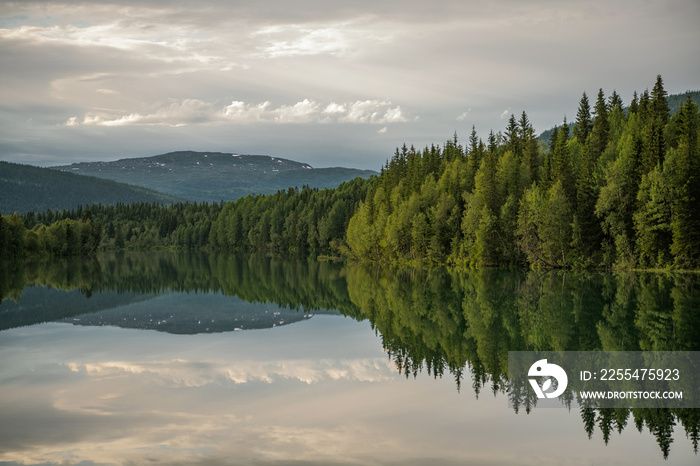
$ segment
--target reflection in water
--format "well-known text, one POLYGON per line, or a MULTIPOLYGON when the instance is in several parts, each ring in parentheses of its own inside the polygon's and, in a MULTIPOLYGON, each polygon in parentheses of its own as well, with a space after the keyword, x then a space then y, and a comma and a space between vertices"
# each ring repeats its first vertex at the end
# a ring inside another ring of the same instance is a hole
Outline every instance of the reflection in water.
MULTIPOLYGON (((410 270, 371 271, 357 266, 348 273, 348 288, 352 300, 359 305, 361 316, 368 317, 382 337, 399 370, 414 375, 424 368, 433 376, 442 376, 446 369, 453 373, 459 389, 465 366, 471 370, 473 388, 477 396, 488 383, 494 393, 507 391, 507 351, 700 351, 700 294, 697 275, 621 274, 487 270, 451 272, 440 270, 425 272, 410 270)), ((681 423, 697 454, 700 435, 700 414, 697 409, 583 409, 581 415, 588 437, 599 427, 606 445, 615 429, 620 433, 631 421, 640 432, 646 427, 656 438, 664 456, 668 458, 674 426, 681 423)), ((513 404, 530 412, 536 402, 530 391, 513 404)))
MULTIPOLYGON (((306 313, 333 309, 360 322, 367 319, 380 335, 383 346, 399 373, 416 376, 424 371, 435 377, 451 376, 460 391, 464 377, 471 377, 471 386, 478 398, 484 389, 506 396, 508 351, 538 350, 573 351, 700 351, 700 300, 698 275, 689 274, 561 272, 494 270, 467 271, 399 269, 374 269, 307 260, 275 259, 256 256, 161 253, 103 255, 96 259, 80 259, 0 267, 0 330, 52 321, 161 330, 172 333, 200 333, 202 316, 217 323, 214 331, 266 327, 303 319, 306 313), (267 311, 270 322, 248 325, 267 311), (231 296, 238 299, 237 314, 227 303, 231 296), (151 324, 154 317, 166 325, 151 324), (175 310, 175 300, 182 306, 175 310)), ((65 362, 71 373, 109 378, 125 374, 146 374, 159 384, 176 383, 197 387, 219 383, 265 383, 275 380, 296 380, 306 384, 319 381, 348 380, 390 380, 386 365, 373 359, 337 364, 322 354, 310 359, 289 361, 277 354, 264 363, 253 359, 231 366, 230 361, 178 359, 169 354, 166 358, 65 362)), ((613 434, 630 426, 653 433, 665 459, 669 455, 674 429, 682 428, 697 454, 700 425, 698 409, 581 409, 582 425, 590 438, 598 431, 606 445, 613 434)), ((530 413, 536 404, 531 394, 514 394, 516 409, 530 413)), ((107 393, 103 401, 94 400, 83 409, 100 411, 100 405, 114 403, 107 393)), ((78 400, 63 400, 55 406, 84 405, 78 400)))

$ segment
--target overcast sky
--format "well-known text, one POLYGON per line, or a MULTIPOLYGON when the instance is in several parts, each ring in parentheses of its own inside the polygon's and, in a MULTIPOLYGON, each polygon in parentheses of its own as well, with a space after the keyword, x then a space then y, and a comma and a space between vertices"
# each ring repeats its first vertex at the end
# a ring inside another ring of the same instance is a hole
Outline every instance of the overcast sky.
POLYGON ((662 75, 669 94, 700 88, 700 0, 507 1, 319 0, 195 1, 179 0, 0 1, 0 160, 42 165, 154 155, 175 150, 216 151, 277 156, 307 162, 316 167, 337 166, 378 169, 399 144, 441 144, 455 132, 466 141, 473 124, 484 139, 489 130, 502 131, 509 115, 526 111, 538 133, 574 115, 583 90, 594 99, 600 87, 608 95, 616 89, 627 105, 634 92, 652 88, 657 74, 662 75))

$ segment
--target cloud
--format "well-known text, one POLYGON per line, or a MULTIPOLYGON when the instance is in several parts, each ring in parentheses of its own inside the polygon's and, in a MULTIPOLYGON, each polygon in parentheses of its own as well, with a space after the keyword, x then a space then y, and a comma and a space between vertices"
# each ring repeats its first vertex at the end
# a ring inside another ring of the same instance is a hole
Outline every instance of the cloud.
POLYGON ((400 122, 408 121, 403 114, 400 106, 391 107, 391 102, 387 101, 369 100, 364 101, 357 101, 348 105, 348 111, 341 119, 341 121, 353 123, 369 123, 380 124, 400 122))
POLYGON ((458 121, 462 121, 466 119, 469 113, 471 112, 471 108, 468 109, 468 110, 462 113, 456 118, 458 121))
POLYGON ((511 113, 511 107, 509 107, 501 113, 500 118, 503 119, 508 118, 511 113))
POLYGON ((113 155, 197 145, 204 141, 220 148, 243 144, 256 154, 272 141, 243 124, 279 124, 275 142, 284 154, 302 154, 332 164, 325 148, 348 140, 348 151, 367 168, 377 168, 384 158, 370 155, 391 151, 382 138, 357 144, 358 129, 341 123, 376 124, 378 129, 399 121, 407 124, 388 127, 396 139, 422 146, 440 141, 453 131, 446 120, 472 121, 483 135, 490 129, 500 130, 508 117, 497 112, 514 104, 526 111, 538 132, 559 123, 562 114, 574 115, 581 90, 593 94, 601 86, 608 96, 614 88, 628 103, 633 91, 651 87, 656 74, 662 72, 669 94, 696 87, 699 67, 697 60, 678 61, 677 56, 690 56, 700 37, 696 23, 700 8, 698 0, 671 0, 671 5, 625 1, 559 2, 554 9, 548 1, 488 2, 357 1, 334 4, 334 8, 321 8, 313 0, 260 0, 255 2, 131 0, 27 0, 0 3, 0 101, 0 158, 20 160, 28 153, 66 164, 65 155, 81 153, 99 159, 113 155), (119 126, 118 132, 93 131, 96 127, 119 126), (183 104, 189 99, 203 103, 196 109, 183 104), (568 36, 566 43, 552 43, 551 37, 568 36), (318 133, 313 124, 334 123, 318 133), (299 137, 300 124, 307 125, 305 138, 299 137), (660 33, 652 37, 646 32, 652 27, 660 33), (581 69, 580 62, 595 64, 581 69), (311 145, 308 135, 318 138, 311 145))
POLYGON ((385 126, 383 127, 377 131, 377 133, 382 134, 386 133, 388 130, 389 129, 385 126))
POLYGON ((335 26, 313 28, 292 25, 288 26, 277 26, 264 28, 257 32, 256 36, 262 36, 266 43, 260 47, 262 56, 273 58, 323 54, 338 55, 343 54, 349 47, 349 39, 346 32, 335 26))
POLYGON ((343 380, 370 383, 383 382, 395 378, 393 364, 385 358, 338 360, 331 359, 311 360, 284 360, 264 362, 258 361, 238 361, 234 362, 221 360, 189 361, 180 359, 159 361, 110 361, 90 363, 70 362, 65 365, 73 372, 82 372, 93 378, 109 378, 131 374, 148 378, 162 385, 193 387, 199 387, 226 382, 238 385, 259 381, 271 384, 283 380, 294 380, 308 385, 322 382, 343 380))
POLYGON ((271 103, 268 101, 252 106, 240 101, 233 101, 232 103, 224 108, 224 117, 233 122, 238 122, 245 123, 261 121, 263 120, 263 116, 271 103))
MULTIPOLYGON (((146 114, 136 113, 114 117, 92 112, 87 113, 80 124, 86 126, 107 126, 151 125, 175 127, 196 124, 210 123, 215 109, 212 104, 196 99, 184 99, 186 100, 173 102, 156 110, 155 112, 146 114)), ((68 126, 78 126, 78 118, 74 116, 68 119, 64 125, 68 126)))
POLYGON ((175 127, 193 125, 213 125, 231 123, 247 124, 254 123, 274 123, 278 124, 321 123, 382 124, 400 123, 408 121, 400 106, 395 106, 389 101, 369 100, 341 103, 332 102, 324 105, 312 99, 307 98, 294 104, 272 107, 270 101, 254 104, 236 100, 222 109, 211 103, 196 99, 186 99, 179 101, 172 101, 149 113, 136 112, 125 115, 112 115, 102 112, 87 112, 81 120, 75 115, 66 120, 63 126, 121 126, 138 125, 175 127))
POLYGON ((281 123, 303 123, 312 121, 319 113, 319 104, 314 101, 305 98, 304 100, 291 106, 281 106, 271 112, 274 116, 274 121, 281 123))

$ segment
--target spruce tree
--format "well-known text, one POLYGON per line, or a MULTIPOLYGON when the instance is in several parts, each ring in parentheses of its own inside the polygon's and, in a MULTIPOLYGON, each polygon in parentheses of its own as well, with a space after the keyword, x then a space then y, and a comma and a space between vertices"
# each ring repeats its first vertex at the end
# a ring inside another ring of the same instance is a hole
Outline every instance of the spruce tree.
POLYGON ((629 107, 629 114, 636 114, 638 111, 639 107, 639 103, 638 96, 636 91, 634 91, 632 100, 629 107))
POLYGON ((522 158, 521 162, 523 166, 523 182, 526 187, 538 179, 539 163, 539 156, 538 145, 534 130, 529 121, 527 114, 523 111, 519 124, 519 129, 522 141, 522 158))
POLYGON ((481 164, 483 157, 484 149, 483 144, 478 137, 474 126, 473 125, 469 140, 469 145, 467 165, 467 179, 466 181, 467 191, 470 192, 474 189, 474 182, 476 174, 481 164))
POLYGON ((590 153, 591 159, 593 162, 597 161, 600 156, 603 152, 608 142, 610 128, 608 118, 608 109, 602 89, 600 89, 597 98, 594 110, 595 116, 593 121, 590 139, 588 146, 590 153))
POLYGON ((664 132, 669 119, 669 109, 666 97, 667 94, 663 87, 663 80, 659 74, 657 80, 651 94, 651 98, 649 112, 649 120, 647 128, 645 132, 645 156, 643 161, 646 169, 650 170, 659 164, 663 163, 666 147, 664 132))
POLYGON ((510 150, 513 154, 515 156, 519 159, 521 158, 521 148, 520 133, 518 124, 513 114, 510 115, 508 126, 506 127, 505 136, 506 150, 510 150))
POLYGON ((586 93, 584 91, 581 100, 580 100, 576 118, 576 123, 573 132, 573 134, 582 145, 586 143, 588 137, 592 129, 591 112, 588 98, 586 93))

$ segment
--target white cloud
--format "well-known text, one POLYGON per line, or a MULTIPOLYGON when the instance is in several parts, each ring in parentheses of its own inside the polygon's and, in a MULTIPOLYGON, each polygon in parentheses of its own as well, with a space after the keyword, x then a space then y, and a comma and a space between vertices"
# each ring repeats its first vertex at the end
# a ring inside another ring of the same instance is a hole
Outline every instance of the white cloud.
POLYGON ((348 105, 348 111, 341 119, 341 121, 355 123, 366 123, 383 124, 397 122, 404 122, 408 120, 402 114, 401 106, 391 107, 391 102, 387 101, 369 100, 357 101, 348 105))
POLYGON ((346 109, 344 105, 340 105, 335 103, 331 103, 324 109, 324 113, 333 114, 342 113, 346 112, 346 109))
POLYGON ((338 22, 295 24, 279 24, 263 27, 251 35, 254 39, 262 42, 258 44, 259 56, 266 58, 279 58, 301 56, 323 55, 340 56, 349 54, 356 50, 374 46, 381 42, 389 40, 393 34, 377 28, 372 18, 367 16, 361 18, 338 22))
POLYGON ((456 118, 458 121, 462 121, 465 120, 471 111, 471 108, 468 109, 468 110, 462 113, 456 118))
POLYGON ((309 122, 319 114, 319 104, 312 100, 306 99, 291 106, 282 106, 272 111, 272 113, 276 122, 285 123, 298 123, 309 122))
POLYGON ((509 107, 501 113, 500 118, 503 119, 508 118, 511 113, 511 107, 509 107))
POLYGON ((239 101, 233 101, 232 103, 224 108, 224 117, 231 121, 244 123, 262 121, 267 108, 268 108, 270 104, 269 100, 253 106, 245 104, 245 102, 239 101))
POLYGON ((307 384, 312 384, 331 380, 335 381, 340 380, 374 383, 393 379, 395 377, 393 363, 383 358, 339 360, 330 359, 312 360, 283 360, 266 362, 256 361, 234 361, 214 360, 200 361, 174 360, 134 362, 130 361, 111 361, 92 363, 69 362, 65 365, 73 372, 83 372, 94 378, 109 378, 131 374, 150 378, 164 385, 195 387, 200 387, 226 381, 236 384, 243 384, 259 381, 267 383, 274 383, 281 380, 294 380, 307 384))
MULTIPOLYGON (((116 117, 97 113, 89 112, 84 116, 81 124, 87 126, 108 126, 149 125, 178 127, 193 124, 201 124, 210 122, 214 109, 211 104, 197 99, 186 99, 182 101, 176 101, 158 109, 154 112, 145 114, 133 113, 116 117)), ((71 117, 65 124, 69 126, 78 126, 78 117, 71 117)))
POLYGON ((389 129, 385 126, 383 127, 377 131, 377 133, 382 134, 386 133, 388 130, 389 129))
POLYGON ((164 126, 209 125, 231 123, 247 124, 252 123, 275 123, 279 124, 302 123, 331 123, 382 124, 399 123, 408 121, 400 106, 393 106, 390 101, 369 100, 350 102, 339 104, 334 102, 324 105, 312 99, 307 98, 294 104, 272 107, 269 100, 258 104, 251 104, 237 100, 221 109, 210 103, 196 99, 185 99, 181 101, 173 101, 150 112, 135 112, 125 115, 113 115, 96 112, 87 112, 81 122, 77 116, 73 116, 64 123, 65 126, 116 126, 139 125, 164 126))

